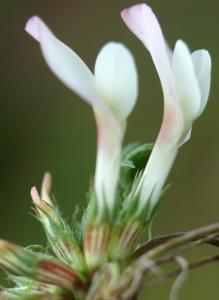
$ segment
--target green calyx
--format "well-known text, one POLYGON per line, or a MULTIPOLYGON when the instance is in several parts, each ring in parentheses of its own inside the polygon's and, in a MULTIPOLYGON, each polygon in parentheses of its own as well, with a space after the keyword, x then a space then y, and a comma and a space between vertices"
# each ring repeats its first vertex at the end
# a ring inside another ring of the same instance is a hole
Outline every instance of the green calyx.
POLYGON ((49 201, 44 201, 39 198, 34 198, 35 209, 37 218, 43 226, 48 240, 48 248, 43 250, 39 247, 36 253, 36 248, 28 250, 3 241, 0 250, 0 265, 13 274, 10 279, 15 284, 15 288, 5 289, 0 294, 7 299, 38 300, 42 299, 61 300, 84 300, 92 280, 97 280, 104 295, 110 295, 110 290, 106 287, 104 291, 101 286, 102 277, 98 277, 101 272, 105 274, 106 278, 110 278, 110 285, 112 290, 116 285, 116 279, 122 271, 129 265, 129 261, 150 225, 157 211, 157 206, 152 212, 149 200, 138 215, 139 193, 137 188, 153 147, 153 144, 133 144, 125 147, 122 155, 120 179, 116 197, 116 206, 113 213, 108 211, 106 206, 99 212, 97 197, 92 186, 90 190, 88 206, 83 215, 81 223, 74 221, 71 225, 65 220, 57 207, 49 197, 49 201))
POLYGON ((40 207, 37 207, 37 217, 43 226, 48 240, 49 246, 55 255, 63 262, 71 266, 73 269, 82 274, 86 273, 87 271, 86 265, 83 257, 82 250, 76 237, 75 232, 74 226, 70 226, 63 218, 60 213, 57 207, 53 204, 51 205, 43 201, 40 207))

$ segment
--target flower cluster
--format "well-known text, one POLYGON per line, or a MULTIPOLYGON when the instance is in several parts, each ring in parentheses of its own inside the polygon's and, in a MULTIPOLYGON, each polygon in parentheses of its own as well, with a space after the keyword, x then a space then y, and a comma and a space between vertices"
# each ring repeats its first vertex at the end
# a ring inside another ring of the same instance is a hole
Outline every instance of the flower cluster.
POLYGON ((41 196, 34 186, 31 193, 37 217, 42 224, 49 242, 49 249, 24 249, 5 241, 0 241, 0 265, 8 272, 13 272, 8 277, 16 284, 16 288, 6 289, 1 294, 6 299, 123 299, 129 298, 127 286, 132 284, 134 279, 127 269, 133 254, 142 237, 150 226, 157 211, 160 198, 163 193, 166 180, 180 147, 190 138, 193 123, 204 110, 209 96, 211 73, 211 59, 207 50, 199 50, 191 53, 184 41, 177 41, 173 51, 168 47, 157 19, 150 7, 145 4, 139 4, 123 11, 121 15, 128 28, 139 38, 151 55, 160 79, 164 97, 164 110, 163 121, 155 144, 133 144, 122 148, 127 119, 136 104, 138 93, 138 77, 134 58, 128 49, 120 43, 110 42, 103 47, 97 57, 93 74, 77 54, 57 38, 39 17, 33 16, 27 23, 25 29, 39 44, 45 61, 54 74, 70 89, 92 106, 97 126, 97 150, 96 167, 93 184, 90 188, 90 197, 87 209, 84 213, 81 224, 69 226, 59 212, 50 195, 51 177, 47 172, 43 178, 41 196))

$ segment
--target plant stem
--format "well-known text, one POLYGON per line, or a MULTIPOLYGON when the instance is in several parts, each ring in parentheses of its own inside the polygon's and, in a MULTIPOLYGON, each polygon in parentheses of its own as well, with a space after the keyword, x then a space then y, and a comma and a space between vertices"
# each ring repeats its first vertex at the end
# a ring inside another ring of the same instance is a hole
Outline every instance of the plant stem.
POLYGON ((144 257, 150 260, 154 259, 163 255, 168 252, 177 248, 193 241, 197 241, 198 240, 206 237, 209 235, 215 234, 219 233, 219 222, 217 223, 212 224, 193 230, 188 232, 178 237, 171 239, 156 247, 150 250, 145 254, 140 257, 142 258, 144 257))
MULTIPOLYGON (((164 243, 175 238, 181 237, 188 233, 189 232, 178 232, 180 233, 176 233, 165 235, 157 236, 148 242, 144 244, 136 250, 132 256, 132 259, 136 259, 137 258, 158 246, 159 246, 164 243)), ((211 239, 210 241, 206 241, 206 243, 217 246, 219 246, 219 239, 215 234, 215 239, 211 239)))
MULTIPOLYGON (((178 269, 171 271, 167 273, 163 276, 156 280, 151 281, 144 284, 144 287, 148 288, 149 287, 153 287, 158 285, 161 284, 167 280, 172 278, 175 277, 180 274, 181 270, 179 267, 178 269)), ((215 255, 217 256, 212 256, 204 258, 196 262, 189 264, 188 268, 190 269, 188 270, 193 270, 206 265, 210 263, 217 262, 219 261, 219 255, 215 255)))
POLYGON ((202 239, 200 239, 194 242, 187 244, 189 245, 184 245, 183 247, 175 251, 174 254, 167 256, 165 256, 161 258, 154 262, 158 266, 168 263, 169 263, 174 261, 176 256, 180 256, 182 253, 183 252, 191 250, 206 243, 211 243, 211 241, 215 239, 218 235, 219 234, 214 234, 202 239))

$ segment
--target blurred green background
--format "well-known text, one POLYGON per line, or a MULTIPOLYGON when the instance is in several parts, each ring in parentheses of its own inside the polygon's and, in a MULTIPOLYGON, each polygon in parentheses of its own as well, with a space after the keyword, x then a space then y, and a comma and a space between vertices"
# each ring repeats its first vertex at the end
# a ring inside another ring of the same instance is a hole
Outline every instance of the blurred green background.
MULTIPOLYGON (((83 206, 90 179, 95 167, 95 125, 90 107, 67 89, 50 72, 43 60, 38 46, 23 30, 26 20, 33 15, 40 15, 49 25, 60 39, 69 45, 93 68, 96 56, 103 44, 111 40, 123 42, 129 47, 135 56, 140 76, 140 91, 139 102, 130 118, 125 143, 136 141, 154 141, 162 119, 162 94, 160 84, 150 57, 142 45, 127 29, 122 22, 119 14, 122 9, 137 2, 126 0, 87 0, 39 1, 24 0, 14 1, 10 0, 0 2, 1 41, 0 46, 1 59, 0 118, 1 138, 0 155, 0 237, 23 245, 45 243, 45 239, 39 223, 30 215, 31 200, 28 192, 33 184, 39 186, 44 171, 48 170, 52 172, 54 179, 53 191, 64 212, 70 217, 76 204, 83 206)), ((166 194, 154 226, 154 233, 165 233, 186 230, 219 220, 219 201, 218 197, 219 177, 219 100, 219 90, 218 86, 219 74, 219 40, 218 35, 219 21, 218 16, 219 4, 218 0, 152 0, 148 2, 154 9, 161 23, 167 39, 172 47, 177 39, 184 39, 192 50, 206 47, 210 51, 213 61, 213 84, 209 103, 204 114, 195 124, 191 141, 182 148, 169 178, 173 184, 166 194)), ((180 299, 191 300, 218 299, 219 266, 216 264, 191 273, 182 291, 180 299)), ((141 299, 167 299, 171 282, 156 288, 152 288, 145 292, 141 299)))

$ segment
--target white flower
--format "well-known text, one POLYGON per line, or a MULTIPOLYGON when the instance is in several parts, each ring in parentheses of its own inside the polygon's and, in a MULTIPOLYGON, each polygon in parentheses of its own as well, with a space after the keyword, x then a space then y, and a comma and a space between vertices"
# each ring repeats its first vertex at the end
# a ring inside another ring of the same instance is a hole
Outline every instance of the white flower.
POLYGON ((159 199, 162 189, 175 158, 179 147, 190 138, 193 121, 202 113, 207 103, 210 89, 211 73, 211 59, 207 50, 200 50, 196 51, 191 54, 188 48, 184 42, 180 40, 177 41, 173 53, 169 48, 163 36, 160 26, 156 17, 149 6, 145 4, 139 4, 127 9, 122 12, 122 18, 128 27, 143 43, 150 53, 158 73, 162 86, 164 97, 164 115, 162 125, 153 150, 145 169, 139 186, 140 194, 140 200, 139 211, 149 201, 151 201, 150 206, 152 210, 156 205, 159 199))
POLYGON ((76 53, 54 36, 54 35, 39 17, 33 17, 28 21, 25 30, 40 43, 41 49, 45 60, 52 71, 65 85, 79 95, 93 107, 97 124, 98 136, 98 143, 96 167, 95 178, 95 190, 97 197, 100 212, 104 207, 108 207, 112 214, 114 205, 116 188, 119 174, 121 146, 125 130, 126 119, 131 112, 136 102, 138 90, 137 75, 134 59, 128 49, 121 44, 112 42, 104 46, 97 57, 94 75, 76 53))

